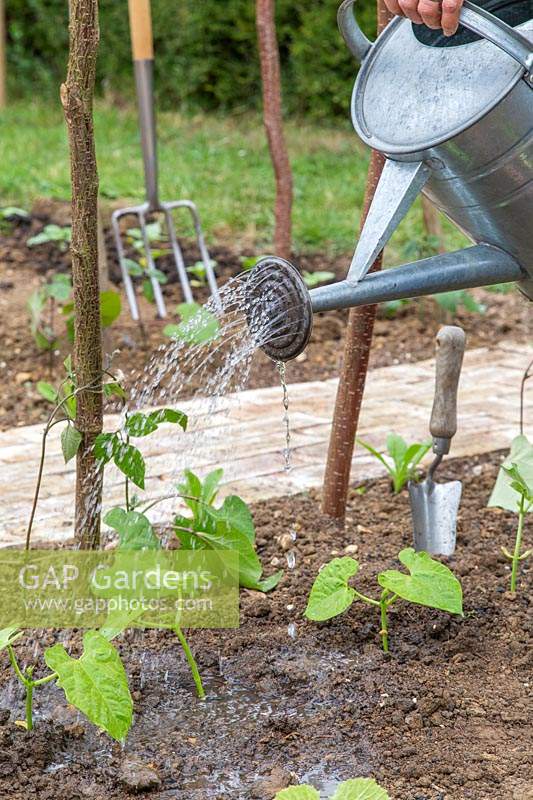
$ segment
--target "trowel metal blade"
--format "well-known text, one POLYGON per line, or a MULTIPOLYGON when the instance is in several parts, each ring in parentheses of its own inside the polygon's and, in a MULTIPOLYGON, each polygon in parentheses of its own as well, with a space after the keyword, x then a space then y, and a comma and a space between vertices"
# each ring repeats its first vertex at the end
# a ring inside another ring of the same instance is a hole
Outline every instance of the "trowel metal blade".
POLYGON ((414 547, 416 551, 425 551, 434 555, 451 555, 455 552, 456 540, 456 525, 458 512, 462 491, 462 483, 458 481, 443 483, 436 483, 429 478, 420 483, 409 482, 409 491, 413 523, 414 539, 414 547))

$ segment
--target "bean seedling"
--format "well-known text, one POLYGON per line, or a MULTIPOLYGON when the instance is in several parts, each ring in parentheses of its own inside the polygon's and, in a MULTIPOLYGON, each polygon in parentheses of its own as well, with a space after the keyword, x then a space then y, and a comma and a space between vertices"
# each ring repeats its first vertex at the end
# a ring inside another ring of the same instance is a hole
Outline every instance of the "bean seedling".
MULTIPOLYGON (((71 298, 72 292, 71 276, 59 273, 55 275, 46 283, 30 295, 27 304, 30 317, 30 329, 38 348, 45 350, 52 350, 56 348, 59 342, 59 335, 55 330, 55 311, 59 306, 64 317, 68 338, 73 342, 74 334, 74 305, 71 298)), ((121 313, 121 302, 120 295, 116 292, 109 290, 100 293, 100 311, 101 323, 103 328, 111 326, 121 313)))
POLYGON ((425 552, 416 552, 411 548, 406 548, 399 553, 399 560, 408 569, 409 574, 395 570, 387 570, 377 575, 377 580, 383 591, 378 600, 364 595, 348 584, 349 579, 356 575, 359 570, 359 563, 350 557, 335 558, 323 567, 316 579, 310 593, 305 615, 309 619, 315 621, 325 621, 345 612, 356 599, 380 609, 381 626, 380 634, 384 651, 389 652, 388 633, 388 610, 398 599, 455 614, 463 615, 461 584, 448 567, 433 559, 425 552))
POLYGON ((185 470, 183 483, 177 487, 193 516, 177 515, 174 520, 175 533, 183 548, 190 550, 204 549, 221 550, 236 550, 239 555, 239 581, 241 586, 258 591, 267 592, 274 588, 284 574, 280 570, 267 578, 261 578, 263 569, 255 548, 255 528, 252 516, 246 503, 240 498, 234 495, 226 497, 219 509, 214 505, 223 475, 223 469, 218 469, 207 475, 203 481, 190 470, 185 470))
POLYGON ((53 681, 64 691, 67 702, 77 708, 94 724, 105 731, 117 741, 124 741, 132 722, 133 704, 124 667, 117 651, 103 634, 95 630, 87 631, 83 638, 83 654, 77 659, 69 656, 63 645, 57 643, 44 651, 44 660, 52 672, 38 679, 34 678, 34 665, 21 669, 13 645, 23 634, 16 626, 0 630, 0 651, 7 650, 11 665, 18 680, 24 686, 26 694, 25 707, 25 721, 17 723, 29 731, 33 731, 33 697, 35 689, 53 681))
MULTIPOLYGON (((389 800, 389 796, 387 792, 378 785, 374 779, 366 778, 357 778, 340 783, 330 800, 389 800)), ((290 787, 282 790, 277 793, 274 800, 320 800, 319 792, 313 787, 309 785, 299 785, 301 786, 290 787)))
POLYGON ((381 453, 369 444, 359 439, 357 441, 384 465, 392 480, 393 492, 399 494, 408 481, 418 480, 419 476, 417 468, 420 462, 431 447, 431 443, 416 443, 408 445, 401 436, 392 433, 387 436, 386 445, 390 461, 385 458, 381 453))
POLYGON ((57 243, 58 247, 61 252, 67 252, 71 241, 72 231, 70 226, 60 226, 56 224, 47 224, 40 233, 32 237, 28 238, 27 243, 28 247, 38 246, 42 244, 53 243, 57 243))
POLYGON ((524 526, 527 514, 533 510, 533 446, 524 435, 519 435, 513 440, 509 457, 502 465, 488 505, 501 507, 518 513, 518 522, 513 553, 509 552, 506 547, 501 548, 503 555, 511 561, 511 574, 510 591, 516 593, 519 564, 531 555, 531 550, 521 553, 524 526))

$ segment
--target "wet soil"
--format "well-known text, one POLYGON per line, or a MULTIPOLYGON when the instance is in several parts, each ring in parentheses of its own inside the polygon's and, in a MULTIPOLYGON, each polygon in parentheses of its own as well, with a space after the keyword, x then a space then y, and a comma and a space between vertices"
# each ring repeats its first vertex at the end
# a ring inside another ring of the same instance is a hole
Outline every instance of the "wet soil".
MULTIPOLYGON (((278 589, 266 596, 245 590, 241 596, 241 628, 234 631, 192 631, 190 637, 208 687, 208 702, 198 702, 177 640, 165 632, 126 633, 118 640, 135 701, 135 722, 124 749, 95 732, 77 712, 66 707, 58 689, 44 686, 36 697, 37 728, 31 736, 13 724, 22 715, 22 699, 2 654, 0 686, 0 798, 52 800, 124 800, 133 796, 158 800, 271 800, 278 789, 301 780, 316 784, 325 799, 338 780, 373 775, 389 791, 391 800, 532 800, 531 668, 533 623, 530 566, 522 562, 518 596, 508 595, 509 569, 499 547, 512 545, 516 521, 512 514, 485 507, 502 455, 498 453, 472 459, 446 461, 439 479, 461 478, 464 482, 456 555, 447 561, 463 582, 465 618, 400 603, 390 613, 391 654, 380 652, 378 619, 373 608, 356 603, 342 616, 321 626, 302 619, 307 594, 320 566, 335 555, 350 553, 360 560, 357 589, 376 597, 375 575, 384 568, 397 567, 396 553, 411 542, 407 494, 392 496, 386 480, 374 481, 351 493, 345 529, 320 514, 316 492, 253 505, 260 553, 267 573, 286 564, 287 532, 296 531, 295 568, 287 569, 278 589), (287 635, 290 622, 296 625, 296 639, 287 635)), ((17 646, 22 661, 32 662, 43 644, 54 642, 55 635, 45 634, 17 646)), ((530 545, 531 521, 524 536, 530 545)))
MULTIPOLYGON (((64 323, 59 312, 55 314, 56 331, 63 333, 62 343, 55 355, 41 351, 36 347, 28 325, 27 298, 51 274, 70 270, 69 254, 60 251, 54 243, 28 248, 26 241, 51 221, 63 225, 68 223, 68 207, 48 202, 38 204, 31 222, 18 224, 11 230, 4 230, 0 238, 0 429, 43 421, 49 413, 49 407, 36 390, 37 381, 44 380, 56 385, 64 378, 62 362, 71 347, 64 334, 64 323)), ((434 352, 434 334, 445 319, 435 301, 426 299, 409 303, 392 318, 387 318, 381 308, 377 321, 371 357, 371 368, 430 357, 434 352)), ((178 320, 173 311, 182 298, 175 272, 169 260, 163 257, 157 264, 167 275, 170 281, 163 288, 169 316, 166 320, 156 319, 154 306, 139 298, 145 333, 131 320, 124 296, 122 315, 106 333, 105 348, 108 353, 118 349, 112 365, 127 376, 138 371, 157 347, 165 340, 162 329, 170 322, 178 320)), ((504 295, 476 289, 473 295, 488 308, 483 316, 460 309, 453 319, 467 331, 468 347, 490 346, 506 337, 521 342, 531 337, 531 306, 516 290, 504 295)), ((305 352, 288 366, 287 377, 290 382, 317 380, 338 376, 348 312, 332 312, 316 316, 312 340, 305 352)), ((349 257, 301 254, 293 259, 303 271, 328 270, 341 279, 345 276, 349 257)), ((219 285, 242 271, 242 257, 251 256, 251 252, 236 253, 225 247, 213 246, 210 253, 216 261, 219 285)), ((259 353, 254 360, 248 386, 252 388, 274 385, 280 380, 274 364, 259 353)), ((120 275, 112 235, 106 231, 110 288, 120 288, 120 275)), ((185 243, 184 252, 188 263, 194 263, 198 256, 193 245, 185 243)), ((197 299, 202 302, 208 298, 207 290, 201 287, 195 290, 197 299)))

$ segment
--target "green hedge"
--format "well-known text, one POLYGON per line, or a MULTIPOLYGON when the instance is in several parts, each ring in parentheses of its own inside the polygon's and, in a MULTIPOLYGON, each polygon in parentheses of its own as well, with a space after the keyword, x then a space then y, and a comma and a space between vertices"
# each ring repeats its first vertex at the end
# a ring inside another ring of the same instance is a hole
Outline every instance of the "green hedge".
MULTIPOLYGON (((255 0, 152 0, 156 59, 156 87, 160 106, 167 109, 178 108, 184 111, 235 110, 254 108, 260 104, 259 70, 255 26, 255 0)), ((277 0, 277 17, 284 86, 284 100, 287 111, 321 118, 346 114, 355 68, 336 28, 336 10, 340 0, 277 0)), ((8 61, 10 90, 15 96, 55 95, 65 72, 68 40, 67 21, 67 0, 6 0, 8 35, 8 61)), ((100 0, 101 40, 98 67, 98 92, 120 101, 132 98, 133 88, 126 0, 100 0)), ((358 13, 369 36, 375 27, 374 0, 361 0, 358 13)))

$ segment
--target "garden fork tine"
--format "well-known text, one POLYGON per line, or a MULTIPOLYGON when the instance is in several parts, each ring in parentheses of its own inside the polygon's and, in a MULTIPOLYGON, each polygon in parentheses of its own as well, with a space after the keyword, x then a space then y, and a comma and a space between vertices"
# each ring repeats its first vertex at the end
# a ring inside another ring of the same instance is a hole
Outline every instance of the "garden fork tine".
POLYGON ((177 238, 172 215, 172 208, 187 207, 193 218, 197 241, 212 294, 218 301, 218 291, 214 274, 205 244, 198 214, 193 203, 186 201, 160 202, 158 188, 157 148, 153 86, 153 72, 154 60, 152 34, 150 0, 128 0, 135 77, 147 199, 145 203, 114 212, 112 222, 125 289, 133 319, 139 320, 139 312, 132 281, 127 268, 123 244, 120 231, 120 218, 130 215, 137 216, 142 236, 146 260, 159 317, 166 317, 166 309, 159 281, 154 275, 155 265, 146 226, 146 218, 149 213, 163 213, 185 302, 193 302, 193 296, 182 252, 177 238))

